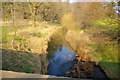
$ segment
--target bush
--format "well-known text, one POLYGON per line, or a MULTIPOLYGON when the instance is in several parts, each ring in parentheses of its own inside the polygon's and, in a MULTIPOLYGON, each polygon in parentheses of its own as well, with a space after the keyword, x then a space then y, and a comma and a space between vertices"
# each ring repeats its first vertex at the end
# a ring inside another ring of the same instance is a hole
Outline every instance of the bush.
POLYGON ((64 27, 68 29, 75 29, 76 23, 74 17, 72 13, 68 13, 64 15, 61 19, 61 23, 63 26, 64 27))

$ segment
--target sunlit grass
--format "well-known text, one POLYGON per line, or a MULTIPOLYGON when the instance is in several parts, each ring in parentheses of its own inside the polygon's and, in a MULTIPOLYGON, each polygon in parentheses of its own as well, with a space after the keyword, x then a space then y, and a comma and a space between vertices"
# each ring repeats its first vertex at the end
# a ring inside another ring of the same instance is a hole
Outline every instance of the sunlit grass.
POLYGON ((102 28, 108 31, 110 30, 109 34, 111 32, 116 34, 116 32, 117 34, 120 29, 118 28, 119 24, 119 19, 115 19, 107 18, 108 19, 96 20, 94 23, 94 24, 101 28, 102 28))
POLYGON ((120 63, 118 60, 118 46, 117 45, 107 44, 109 45, 99 44, 89 44, 87 45, 93 48, 93 52, 92 50, 91 55, 95 55, 94 56, 97 60, 95 61, 98 61, 101 66, 102 66, 105 71, 107 71, 108 74, 110 78, 117 78, 119 73, 120 73, 118 70, 119 68, 118 67, 120 63))
POLYGON ((107 45, 102 44, 104 45, 100 44, 89 44, 87 45, 91 47, 95 50, 93 50, 91 55, 94 55, 98 60, 99 61, 111 62, 118 63, 118 46, 116 45, 109 44, 107 45))
POLYGON ((7 43, 7 27, 6 26, 2 26, 1 25, 0 30, 2 30, 2 35, 1 33, 2 37, 2 42, 0 43, 7 43))
POLYGON ((3 27, 2 30, 3 34, 2 35, 2 39, 3 39, 1 43, 3 44, 3 47, 1 48, 6 49, 12 49, 14 48, 15 50, 22 51, 28 51, 28 52, 30 51, 34 53, 43 53, 41 54, 47 53, 46 51, 47 47, 47 43, 50 37, 50 35, 59 27, 55 28, 57 27, 53 25, 52 26, 48 24, 42 24, 41 22, 41 26, 34 27, 30 26, 28 26, 20 28, 14 29, 13 27, 11 28, 7 26, 3 27))
POLYGON ((108 19, 97 20, 95 23, 95 24, 105 26, 108 28, 114 27, 114 28, 118 27, 119 24, 118 23, 119 19, 115 19, 107 18, 108 19))
POLYGON ((80 33, 84 30, 76 29, 75 29, 74 32, 79 33, 80 33))

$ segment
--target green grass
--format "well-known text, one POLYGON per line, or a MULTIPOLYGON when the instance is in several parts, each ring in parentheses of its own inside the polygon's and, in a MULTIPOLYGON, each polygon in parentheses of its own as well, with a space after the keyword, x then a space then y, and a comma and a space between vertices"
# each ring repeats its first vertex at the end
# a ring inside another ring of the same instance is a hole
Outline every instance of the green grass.
POLYGON ((110 30, 110 32, 114 33, 118 33, 119 29, 120 30, 118 26, 119 26, 119 19, 105 18, 107 19, 98 20, 94 21, 93 24, 98 26, 99 27, 104 29, 108 31, 110 30))
POLYGON ((45 74, 47 73, 48 61, 46 57, 47 56, 43 54, 43 55, 36 54, 34 53, 30 53, 19 51, 10 50, 4 49, 2 53, 2 58, 3 56, 2 60, 3 58, 2 62, 3 60, 2 65, 2 69, 5 70, 20 72, 31 73, 38 73, 39 72, 41 74, 45 74), (44 68, 39 68, 42 67, 44 68), (37 72, 36 71, 37 69, 37 72))
POLYGON ((97 20, 93 23, 95 24, 98 25, 106 26, 108 28, 113 28, 111 27, 116 28, 117 28, 119 24, 118 21, 120 20, 118 19, 106 18, 107 19, 97 20))
POLYGON ((43 38, 41 37, 45 37, 49 34, 48 33, 44 33, 44 34, 40 32, 34 32, 36 33, 32 33, 30 34, 34 37, 43 38))
POLYGON ((28 40, 20 36, 15 36, 15 40, 20 41, 26 41, 28 40))
POLYGON ((54 22, 53 24, 61 25, 61 23, 59 22, 54 22))
POLYGON ((5 26, 1 26, 0 28, 2 31, 2 42, 0 43, 7 43, 12 40, 14 36, 13 35, 9 35, 9 32, 14 32, 14 29, 11 27, 5 26))
POLYGON ((82 31, 80 29, 76 29, 74 30, 76 33, 80 33, 82 31))
POLYGON ((7 43, 7 26, 1 26, 0 28, 2 31, 2 42, 0 42, 1 43, 7 43))
MULTIPOLYGON (((32 53, 27 53, 18 51, 8 50, 2 50, 2 55, 3 59, 2 57, 3 64, 2 62, 2 68, 3 70, 7 70, 19 72, 34 73, 35 73, 35 69, 39 70, 40 72, 39 65, 40 67, 42 64, 41 62, 41 65, 39 64, 38 63, 38 59, 36 59, 36 54, 32 53)), ((39 59, 41 58, 39 57, 38 57, 39 59)), ((43 71, 45 69, 44 67, 43 71)), ((43 58, 45 58, 44 56, 43 58)))
POLYGON ((98 59, 99 63, 103 68, 104 66, 104 70, 107 71, 110 78, 118 78, 118 74, 120 73, 118 66, 119 64, 120 66, 120 63, 118 61, 118 47, 119 46, 110 44, 106 45, 102 44, 103 45, 99 44, 89 44, 87 45, 91 47, 95 50, 91 52, 91 55, 95 55, 93 56, 97 58, 95 59, 98 59))
POLYGON ((98 63, 102 66, 106 68, 105 69, 108 73, 110 78, 119 78, 120 74, 119 76, 120 70, 119 69, 120 63, 116 63, 104 62, 100 62, 98 63))
MULTIPOLYGON (((120 64, 118 60, 118 44, 115 42, 118 42, 114 40, 112 41, 108 40, 106 41, 105 42, 104 37, 102 37, 98 35, 99 36, 94 37, 97 38, 99 37, 100 41, 99 43, 97 42, 94 44, 88 44, 86 45, 90 47, 94 50, 92 52, 91 50, 91 55, 95 55, 93 56, 98 60, 100 65, 104 68, 105 72, 106 70, 109 76, 107 77, 113 78, 117 78, 120 76, 117 74, 120 74, 120 71, 117 69, 119 69, 118 67, 120 64)), ((115 35, 118 35, 119 27, 118 29, 119 22, 118 24, 119 19, 106 18, 106 19, 97 20, 92 23, 92 25, 93 23, 95 27, 96 25, 96 29, 97 27, 99 31, 99 29, 104 31, 106 32, 102 34, 103 36, 107 34, 107 38, 106 36, 107 39, 111 38, 111 39, 115 37, 115 35)))
MULTIPOLYGON (((42 25, 40 26, 34 27, 30 26, 26 26, 22 28, 17 28, 16 31, 16 36, 15 33, 14 29, 10 29, 10 25, 9 27, 7 26, 2 26, 1 28, 3 33, 2 35, 2 39, 1 43, 3 44, 3 48, 6 49, 11 49, 25 51, 23 50, 27 51, 27 50, 29 51, 33 50, 35 54, 36 53, 41 53, 42 51, 42 49, 39 50, 41 51, 37 51, 38 48, 41 48, 41 46, 45 46, 44 44, 42 45, 36 46, 36 48, 32 47, 31 49, 32 44, 34 46, 38 44, 38 40, 40 44, 41 42, 41 44, 45 42, 42 40, 47 37, 47 36, 49 37, 48 33, 49 34, 53 32, 51 31, 54 31, 55 27, 56 26, 46 25, 50 27, 46 28, 45 29, 44 25, 42 25), (39 39, 42 38, 43 38, 43 39, 39 39), (13 43, 14 40, 14 45, 13 43), (6 46, 7 45, 9 46, 6 46)), ((17 25, 16 27, 18 27, 17 25)))
POLYGON ((98 60, 101 60, 107 62, 118 62, 118 46, 117 45, 107 44, 109 45, 99 44, 89 44, 87 45, 91 47, 95 50, 92 51, 93 56, 94 54, 95 56, 98 60))

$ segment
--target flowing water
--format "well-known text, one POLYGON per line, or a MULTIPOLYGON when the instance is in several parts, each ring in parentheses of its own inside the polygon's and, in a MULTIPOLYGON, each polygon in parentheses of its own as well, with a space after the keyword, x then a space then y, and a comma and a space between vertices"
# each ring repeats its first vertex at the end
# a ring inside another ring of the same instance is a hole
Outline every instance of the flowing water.
POLYGON ((50 63, 48 69, 48 75, 64 76, 65 76, 65 73, 71 69, 73 65, 77 63, 76 60, 75 62, 76 56, 75 57, 76 53, 71 50, 68 46, 65 46, 68 44, 66 44, 64 36, 63 35, 65 34, 60 33, 56 33, 56 34, 52 36, 51 40, 48 45, 49 47, 48 46, 49 57, 50 63))
MULTIPOLYGON (((77 64, 78 60, 77 62, 76 57, 75 55, 77 54, 73 51, 72 50, 68 45, 68 41, 67 43, 64 37, 64 34, 60 33, 57 33, 55 34, 51 37, 51 40, 48 44, 48 50, 47 50, 49 54, 48 53, 49 62, 48 71, 48 75, 62 76, 66 76, 66 72, 71 70, 73 68, 74 64, 77 64)), ((94 73, 95 71, 93 79, 94 78, 106 78, 106 76, 104 72, 102 71, 101 70, 99 67, 96 67, 94 73)))
POLYGON ((49 75, 64 76, 66 75, 64 74, 72 68, 72 66, 77 62, 73 60, 76 59, 76 55, 75 57, 76 53, 75 53, 66 46, 62 46, 61 50, 59 47, 54 53, 54 56, 51 60, 50 58, 50 63, 49 67, 48 72, 49 75))

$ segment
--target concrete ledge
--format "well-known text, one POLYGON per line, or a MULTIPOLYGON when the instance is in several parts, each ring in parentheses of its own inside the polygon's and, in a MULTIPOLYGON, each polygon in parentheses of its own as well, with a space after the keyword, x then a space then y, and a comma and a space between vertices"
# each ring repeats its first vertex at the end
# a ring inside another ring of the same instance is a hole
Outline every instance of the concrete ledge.
POLYGON ((28 73, 15 72, 11 71, 5 71, 1 70, 2 74, 2 78, 59 78, 57 76, 45 75, 36 74, 28 73))
POLYGON ((2 78, 6 78, 9 80, 16 80, 17 77, 17 80, 19 80, 21 78, 25 80, 29 80, 27 79, 33 80, 33 79, 36 80, 79 80, 81 79, 77 79, 65 77, 60 77, 48 75, 35 74, 29 73, 15 72, 11 71, 7 71, 1 70, 0 73, 2 73, 2 78), (8 79, 8 78, 9 78, 10 79, 8 79), (30 79, 30 78, 31 78, 32 79, 30 79))

